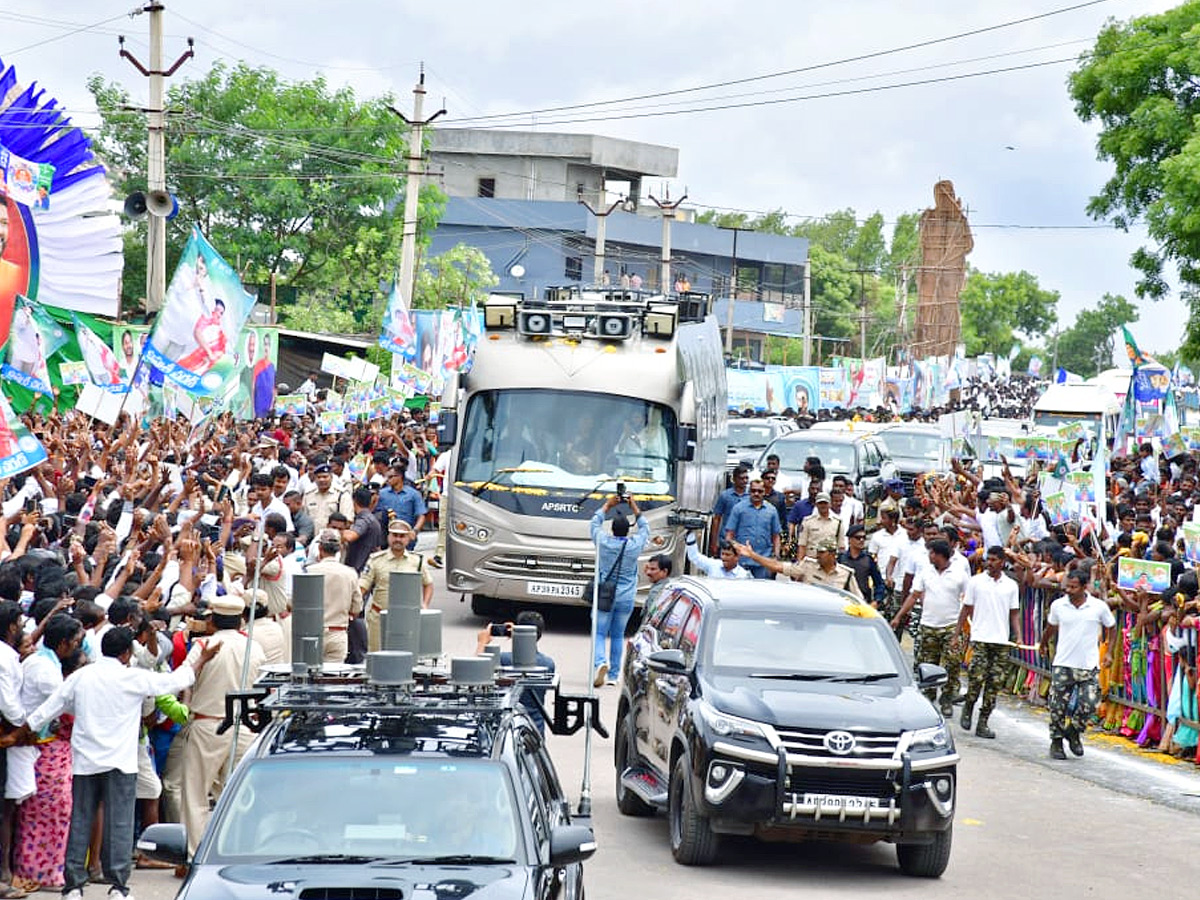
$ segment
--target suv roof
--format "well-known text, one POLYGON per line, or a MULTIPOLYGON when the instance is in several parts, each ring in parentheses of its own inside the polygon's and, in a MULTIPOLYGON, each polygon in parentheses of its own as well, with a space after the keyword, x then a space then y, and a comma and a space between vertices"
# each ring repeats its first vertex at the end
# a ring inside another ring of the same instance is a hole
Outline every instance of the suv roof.
POLYGON ((672 584, 685 587, 721 608, 738 609, 771 610, 794 612, 839 614, 844 613, 848 602, 869 607, 866 602, 855 596, 832 587, 794 582, 763 580, 713 579, 690 576, 681 576, 672 580, 672 584))

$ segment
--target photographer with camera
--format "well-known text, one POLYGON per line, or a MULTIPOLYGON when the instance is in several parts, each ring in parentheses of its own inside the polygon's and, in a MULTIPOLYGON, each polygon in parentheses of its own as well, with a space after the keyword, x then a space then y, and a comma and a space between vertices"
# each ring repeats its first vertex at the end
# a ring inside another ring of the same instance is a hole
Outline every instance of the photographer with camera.
POLYGON ((601 687, 607 682, 615 685, 623 654, 625 629, 634 609, 637 586, 639 556, 649 539, 650 531, 634 498, 625 492, 624 484, 618 483, 618 493, 609 496, 590 521, 590 537, 597 548, 596 567, 600 577, 593 613, 596 618, 594 657, 594 687, 601 687), (610 534, 603 534, 603 524, 608 513, 621 503, 627 503, 635 518, 638 532, 630 537, 630 521, 623 513, 613 516, 610 534), (610 591, 612 599, 608 609, 603 608, 608 602, 603 596, 610 591))
MULTIPOLYGON (((476 655, 486 653, 486 648, 494 637, 511 637, 514 625, 531 625, 537 629, 537 638, 540 643, 545 627, 545 621, 542 615, 535 611, 526 610, 517 615, 515 622, 501 623, 493 623, 482 628, 477 635, 476 655)), ((545 707, 546 687, 527 688, 523 691, 521 704, 543 735, 545 723, 539 705, 545 707), (525 702, 527 697, 537 700, 535 702, 525 702)), ((539 649, 536 654, 536 665, 551 673, 555 672, 555 661, 539 649)), ((512 666, 512 653, 504 650, 500 655, 500 666, 512 666)))

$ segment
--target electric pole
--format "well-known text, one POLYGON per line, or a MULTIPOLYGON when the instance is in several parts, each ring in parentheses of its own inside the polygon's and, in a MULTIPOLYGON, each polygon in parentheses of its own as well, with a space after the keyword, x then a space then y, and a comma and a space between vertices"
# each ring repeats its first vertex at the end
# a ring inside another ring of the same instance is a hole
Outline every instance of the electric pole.
POLYGON ((675 202, 661 201, 650 194, 650 198, 662 212, 662 235, 661 278, 662 282, 661 290, 664 295, 668 294, 671 289, 670 270, 671 247, 670 238, 670 224, 675 215, 677 209, 687 197, 687 192, 675 202))
POLYGON ((389 110, 407 124, 411 129, 405 158, 407 163, 406 173, 404 219, 402 233, 401 262, 398 290, 401 298, 412 310, 415 275, 415 262, 420 185, 423 173, 424 157, 423 140, 424 128, 446 113, 446 109, 442 108, 428 119, 422 119, 425 93, 424 83, 425 77, 422 63, 418 82, 413 89, 413 114, 411 119, 394 107, 388 106, 389 110))
POLYGON ((811 354, 812 328, 811 285, 811 257, 805 259, 803 282, 803 352, 802 361, 804 366, 810 366, 812 362, 811 354))
MULTIPOLYGON (((149 67, 145 66, 124 48, 124 36, 119 36, 120 56, 126 59, 145 77, 149 78, 148 133, 147 192, 166 192, 164 79, 171 76, 186 60, 194 56, 192 38, 187 38, 188 48, 167 70, 163 69, 163 33, 162 18, 164 7, 160 0, 151 0, 139 12, 149 14, 150 47, 149 67)), ((166 217, 152 214, 147 217, 147 262, 146 313, 159 311, 163 306, 166 286, 166 217)))
POLYGON ((578 195, 578 202, 583 205, 591 214, 597 218, 597 227, 595 244, 593 285, 601 285, 604 267, 607 217, 622 203, 623 197, 609 205, 608 209, 602 212, 595 209, 583 198, 581 189, 578 195))
POLYGON ((726 356, 732 356, 732 349, 734 318, 734 311, 737 297, 738 285, 738 260, 737 251, 738 235, 740 231, 751 231, 752 229, 735 226, 723 226, 717 226, 723 230, 729 230, 733 232, 730 289, 728 300, 725 342, 725 352, 726 356))

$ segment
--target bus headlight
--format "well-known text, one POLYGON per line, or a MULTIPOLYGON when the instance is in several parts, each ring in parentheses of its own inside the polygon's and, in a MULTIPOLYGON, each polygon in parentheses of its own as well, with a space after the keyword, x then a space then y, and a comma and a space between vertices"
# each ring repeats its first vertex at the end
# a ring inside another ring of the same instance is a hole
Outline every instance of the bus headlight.
POLYGON ((489 527, 461 519, 455 519, 451 526, 455 534, 481 544, 486 543, 491 538, 491 532, 489 527))

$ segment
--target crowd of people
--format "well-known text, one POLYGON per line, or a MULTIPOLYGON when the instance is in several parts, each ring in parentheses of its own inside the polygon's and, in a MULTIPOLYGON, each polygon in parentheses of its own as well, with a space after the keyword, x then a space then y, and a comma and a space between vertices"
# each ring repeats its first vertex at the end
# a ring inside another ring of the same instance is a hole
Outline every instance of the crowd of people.
MULTIPOLYGON (((1005 463, 1000 475, 990 478, 955 459, 949 471, 920 475, 909 492, 899 478, 885 483, 886 494, 868 509, 847 478, 827 475, 819 458, 808 458, 799 492, 776 490, 777 459, 770 458, 757 478, 739 466, 712 511, 708 554, 689 536, 687 553, 695 568, 712 577, 773 578, 780 573, 800 581, 834 586, 866 599, 900 636, 910 635, 915 662, 941 665, 950 675, 940 693, 928 692, 948 721, 954 718, 981 738, 995 738, 991 717, 1000 690, 1011 690, 1049 704, 1051 757, 1066 758, 1064 743, 1077 757, 1085 753, 1081 735, 1095 722, 1153 748, 1198 761, 1196 652, 1200 605, 1195 567, 1188 561, 1183 526, 1198 519, 1197 459, 1187 452, 1168 459, 1156 446, 1146 442, 1110 460, 1102 501, 1061 522, 1043 504, 1042 473, 1035 462, 1018 478, 1005 463), (1164 589, 1118 584, 1119 560, 1127 557, 1169 563, 1172 583, 1164 589), (968 688, 960 692, 964 667, 968 688)), ((1078 445, 1072 467, 1082 467, 1085 454, 1078 445)))
POLYGON ((147 428, 125 415, 112 428, 75 411, 24 416, 27 426, 48 450, 47 462, 0 482, 0 735, 6 800, 0 818, 0 897, 19 897, 38 889, 57 889, 76 899, 89 881, 106 885, 110 896, 128 896, 131 867, 163 865, 134 854, 134 827, 163 820, 183 822, 194 852, 229 767, 250 746, 252 735, 232 729, 219 734, 227 691, 239 688, 244 667, 253 681, 264 666, 290 662, 291 580, 302 570, 326 575, 324 659, 355 662, 379 646, 379 615, 388 608, 388 572, 419 572, 428 606, 439 558, 414 551, 416 532, 434 523, 426 499, 443 465, 435 431, 418 408, 326 436, 311 415, 250 423, 223 416, 196 433, 184 421, 154 420, 147 428))

